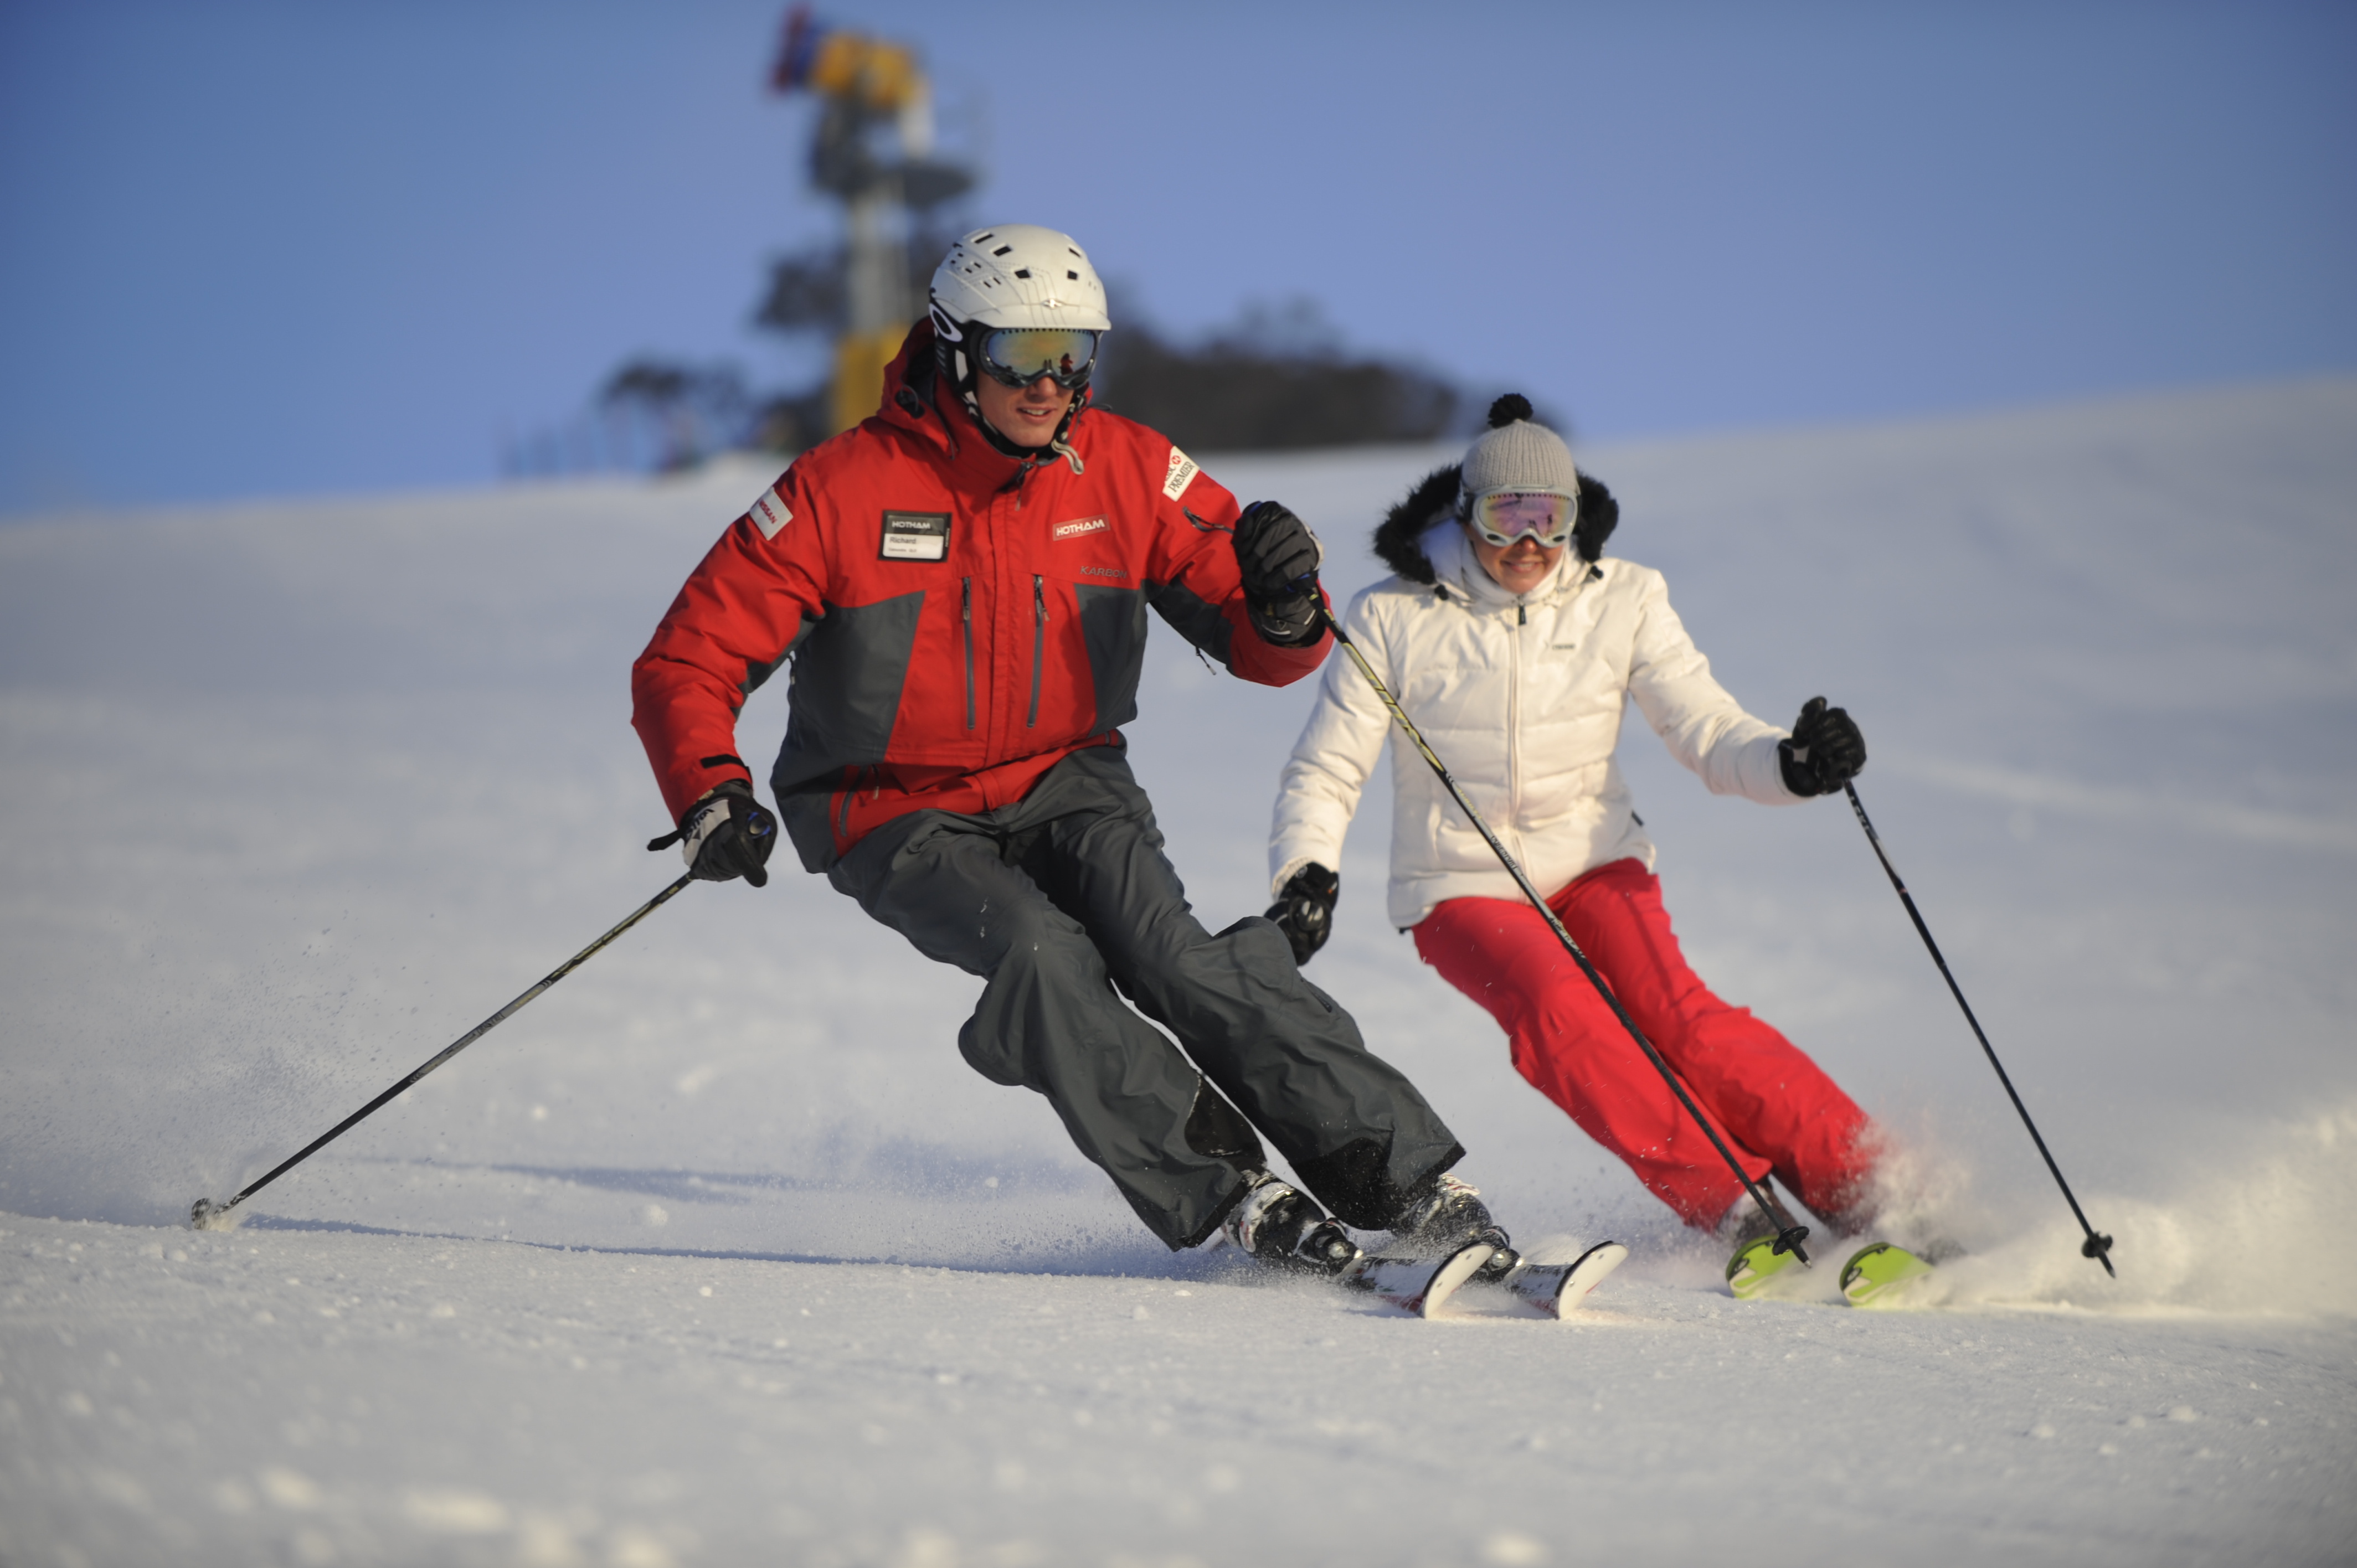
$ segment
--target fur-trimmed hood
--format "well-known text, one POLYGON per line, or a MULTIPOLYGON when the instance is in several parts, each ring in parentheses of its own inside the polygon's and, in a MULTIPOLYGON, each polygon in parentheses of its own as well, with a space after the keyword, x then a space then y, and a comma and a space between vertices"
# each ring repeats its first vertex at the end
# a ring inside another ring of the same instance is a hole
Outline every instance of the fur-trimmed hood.
MULTIPOLYGON (((1428 529, 1455 512, 1461 482, 1462 464, 1450 464, 1434 470, 1416 484, 1405 499, 1391 508, 1374 532, 1374 552, 1394 571, 1412 583, 1429 584, 1435 582, 1435 570, 1418 542, 1428 529)), ((1582 471, 1573 542, 1581 559, 1592 563, 1599 559, 1605 543, 1618 523, 1619 505, 1603 481, 1582 471)))

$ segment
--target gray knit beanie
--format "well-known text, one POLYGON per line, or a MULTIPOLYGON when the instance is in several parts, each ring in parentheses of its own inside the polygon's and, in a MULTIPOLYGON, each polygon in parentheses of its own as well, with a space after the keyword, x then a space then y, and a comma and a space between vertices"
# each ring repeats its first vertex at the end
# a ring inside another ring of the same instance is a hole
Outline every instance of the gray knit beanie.
POLYGON ((1489 428, 1470 446, 1462 467, 1459 511, 1471 498, 1500 490, 1549 491, 1577 497, 1579 488, 1577 469, 1568 446, 1556 433, 1534 421, 1531 403, 1519 393, 1508 393, 1495 400, 1489 412, 1489 428))

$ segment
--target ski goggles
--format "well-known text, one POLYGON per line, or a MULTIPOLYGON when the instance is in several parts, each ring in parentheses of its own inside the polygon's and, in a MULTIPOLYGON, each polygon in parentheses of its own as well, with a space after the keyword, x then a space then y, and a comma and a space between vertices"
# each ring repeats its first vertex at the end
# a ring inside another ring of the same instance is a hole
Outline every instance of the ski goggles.
POLYGON ((1095 330, 1058 328, 1010 328, 989 331, 980 343, 979 366, 995 380, 1010 386, 1025 386, 1045 375, 1061 388, 1071 391, 1088 383, 1097 349, 1099 334, 1095 330))
POLYGON ((1545 548, 1559 548, 1571 539, 1577 510, 1577 498, 1555 492, 1520 491, 1495 491, 1475 498, 1470 510, 1470 521, 1477 532, 1492 546, 1510 546, 1527 537, 1545 548))

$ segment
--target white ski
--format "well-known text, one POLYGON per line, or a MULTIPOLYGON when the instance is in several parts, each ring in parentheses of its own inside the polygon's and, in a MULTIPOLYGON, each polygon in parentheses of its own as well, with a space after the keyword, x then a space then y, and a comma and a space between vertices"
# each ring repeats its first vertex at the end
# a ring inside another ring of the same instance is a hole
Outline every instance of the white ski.
POLYGON ((1575 1310, 1587 1294, 1628 1257, 1627 1246, 1609 1240, 1591 1248, 1571 1262, 1548 1264, 1520 1263, 1503 1279, 1502 1287, 1527 1311, 1557 1320, 1575 1310))
POLYGON ((1379 1253, 1366 1255, 1346 1267, 1339 1278, 1344 1287, 1371 1294, 1412 1315, 1431 1318, 1465 1281, 1486 1262, 1494 1249, 1486 1241, 1473 1240, 1441 1257, 1404 1257, 1379 1253))

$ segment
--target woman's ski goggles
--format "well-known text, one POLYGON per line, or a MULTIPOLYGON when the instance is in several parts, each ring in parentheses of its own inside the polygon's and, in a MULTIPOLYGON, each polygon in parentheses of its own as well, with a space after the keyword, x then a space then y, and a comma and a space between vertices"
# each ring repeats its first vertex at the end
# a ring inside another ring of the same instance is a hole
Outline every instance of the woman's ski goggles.
POLYGON ((1496 491, 1476 498, 1471 508, 1471 521, 1477 532, 1492 546, 1510 546, 1527 537, 1545 548, 1559 548, 1570 540, 1577 521, 1577 498, 1553 492, 1496 491))
POLYGON ((1097 350, 1099 333, 1089 329, 1012 328, 993 330, 981 340, 980 365, 993 379, 1010 386, 1025 386, 1043 376, 1050 377, 1060 389, 1074 390, 1088 382, 1097 350))

